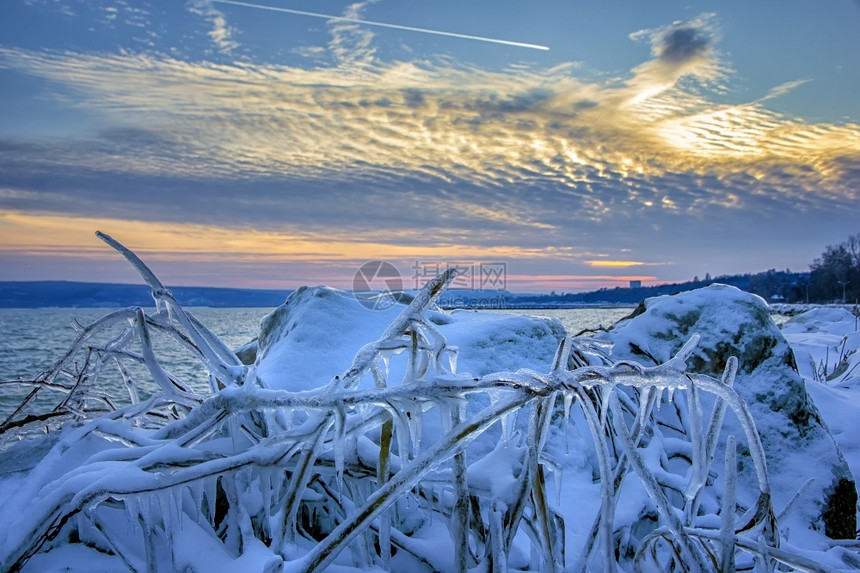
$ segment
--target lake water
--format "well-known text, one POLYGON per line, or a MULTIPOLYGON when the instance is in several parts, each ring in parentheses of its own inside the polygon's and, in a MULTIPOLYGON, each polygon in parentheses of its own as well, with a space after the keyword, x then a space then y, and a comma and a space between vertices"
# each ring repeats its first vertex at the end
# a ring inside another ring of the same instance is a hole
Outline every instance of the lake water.
MULTIPOLYGON (((86 326, 108 313, 113 309, 52 309, 0 309, 0 381, 31 379, 49 368, 63 356, 78 334, 72 326, 73 321, 86 326)), ((261 318, 270 312, 272 308, 188 308, 194 315, 232 348, 239 347, 257 336, 261 318)), ((558 318, 570 333, 575 334, 583 330, 609 326, 631 312, 630 308, 587 308, 583 309, 549 309, 488 311, 558 318)), ((154 334, 153 339, 156 354, 166 369, 199 391, 208 388, 208 381, 196 364, 179 346, 169 339, 154 334)), ((17 385, 3 384, 0 388, 0 423, 30 390, 17 385)), ((42 392, 35 404, 37 410, 55 405, 61 394, 42 392)), ((122 325, 118 326, 95 341, 103 343, 120 332, 122 325)), ((148 379, 148 375, 141 369, 131 369, 136 380, 148 379)), ((143 390, 154 390, 142 385, 143 390)), ((117 374, 116 383, 121 384, 117 374)))

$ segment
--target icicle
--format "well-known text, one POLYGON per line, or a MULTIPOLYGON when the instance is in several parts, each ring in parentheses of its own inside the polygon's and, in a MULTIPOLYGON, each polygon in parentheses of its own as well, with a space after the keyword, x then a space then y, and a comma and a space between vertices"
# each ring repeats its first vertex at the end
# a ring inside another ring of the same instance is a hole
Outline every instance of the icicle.
POLYGON ((237 440, 241 435, 240 428, 240 424, 237 415, 230 415, 228 418, 228 422, 229 432, 232 448, 232 453, 236 454, 239 450, 237 440))
POLYGON ((561 508, 561 497, 563 486, 563 467, 559 464, 555 464, 553 468, 553 476, 555 488, 556 500, 556 505, 561 508))
POLYGON ((418 357, 419 353, 418 344, 418 337, 414 324, 409 324, 409 330, 405 333, 409 336, 410 340, 408 348, 409 352, 407 358, 407 366, 403 381, 403 385, 414 384, 418 379, 418 357))
POLYGON ((390 363, 391 351, 384 351, 380 353, 380 360, 382 368, 382 373, 387 381, 390 377, 390 363))
POLYGON ((451 413, 456 406, 451 399, 445 398, 441 398, 436 401, 441 419, 441 426, 443 433, 448 433, 451 429, 451 413))
POLYGON ((272 489, 272 484, 273 470, 269 467, 259 467, 256 473, 259 480, 261 496, 262 496, 263 512, 263 516, 269 516, 271 511, 273 494, 272 489))
POLYGON ((492 507, 489 512, 490 553, 492 560, 492 571, 503 572, 507 571, 507 557, 505 553, 505 546, 503 528, 503 517, 506 509, 502 503, 494 502, 492 507))
POLYGON ((734 435, 730 435, 727 440, 726 449, 724 479, 724 490, 721 513, 721 573, 734 573, 735 569, 734 557, 735 537, 735 510, 737 494, 737 478, 736 441, 734 435))
POLYGON ((416 381, 425 379, 426 375, 430 370, 430 366, 432 362, 429 352, 423 351, 418 353, 417 360, 416 377, 416 381))
POLYGON ((390 562, 392 550, 391 549, 391 522, 390 517, 387 513, 380 516, 378 539, 381 562, 381 568, 386 571, 391 569, 390 562))
POLYGON ((279 509, 281 500, 281 495, 286 475, 284 471, 281 467, 276 466, 271 469, 270 478, 271 495, 274 502, 274 507, 279 509))
POLYGON ((564 392, 563 395, 564 428, 565 442, 565 455, 569 455, 569 440, 570 412, 574 398, 573 394, 569 392, 564 392))
POLYGON ((164 529, 168 536, 172 532, 174 527, 173 512, 171 507, 172 501, 169 491, 161 490, 152 496, 160 513, 164 529))
POLYGON ((601 403, 600 420, 601 427, 605 427, 608 425, 609 401, 610 398, 613 394, 611 387, 605 389, 599 387, 595 388, 601 403))
POLYGON ((215 522, 216 502, 217 494, 217 488, 218 476, 211 476, 213 477, 202 480, 201 488, 206 499, 206 509, 208 513, 208 519, 214 528, 215 522))
POLYGON ((640 428, 641 429, 645 427, 650 407, 650 403, 651 397, 654 392, 654 387, 648 386, 643 388, 640 397, 640 407, 637 420, 640 428))
POLYGON ((152 511, 153 495, 143 495, 138 507, 144 532, 144 535, 148 537, 152 535, 154 525, 152 517, 152 511))
POLYGON ((334 434, 332 442, 335 463, 336 479, 338 494, 338 499, 342 500, 343 484, 344 458, 344 446, 346 426, 346 414, 341 404, 339 404, 333 409, 334 417, 334 434))
POLYGON ((191 502, 193 512, 191 514, 192 516, 198 524, 202 524, 203 514, 203 480, 197 480, 187 483, 185 487, 191 502))
POLYGON ((500 421, 502 436, 501 436, 504 449, 508 447, 509 432, 508 421, 508 416, 507 415, 500 417, 500 421))
POLYGON ((712 461, 708 456, 708 430, 703 428, 703 410, 698 387, 691 379, 687 395, 687 407, 689 419, 689 433, 692 449, 692 463, 693 467, 685 493, 686 500, 685 505, 686 519, 688 524, 692 524, 699 507, 699 496, 706 484, 707 474, 712 461))
POLYGON ((456 347, 449 346, 445 349, 448 351, 448 356, 450 368, 450 372, 454 375, 457 371, 457 366, 459 349, 456 347))
POLYGON ((181 487, 174 487, 169 490, 171 501, 171 510, 172 512, 179 531, 182 531, 184 525, 183 520, 182 502, 183 488, 181 487))
POLYGON ((138 526, 141 524, 141 520, 138 499, 134 496, 129 495, 123 498, 124 505, 126 513, 128 533, 132 535, 136 535, 138 526))
POLYGON ((391 411, 392 413, 392 420, 394 427, 394 432, 397 442, 399 456, 402 464, 406 462, 409 458, 409 422, 405 418, 403 411, 397 408, 393 407, 391 411))
POLYGON ((422 408, 420 403, 416 403, 410 408, 406 410, 405 414, 408 420, 412 449, 412 457, 416 456, 420 451, 421 447, 422 427, 422 408))

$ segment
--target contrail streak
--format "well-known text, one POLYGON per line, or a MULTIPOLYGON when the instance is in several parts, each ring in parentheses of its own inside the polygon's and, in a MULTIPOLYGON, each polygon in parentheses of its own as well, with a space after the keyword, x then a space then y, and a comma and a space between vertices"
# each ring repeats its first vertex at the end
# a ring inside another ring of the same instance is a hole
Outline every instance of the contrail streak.
POLYGON ((211 0, 214 2, 259 9, 338 21, 348 22, 367 25, 443 36, 480 41, 539 50, 550 50, 548 46, 471 35, 400 25, 350 18, 272 6, 256 4, 234 0, 211 0))

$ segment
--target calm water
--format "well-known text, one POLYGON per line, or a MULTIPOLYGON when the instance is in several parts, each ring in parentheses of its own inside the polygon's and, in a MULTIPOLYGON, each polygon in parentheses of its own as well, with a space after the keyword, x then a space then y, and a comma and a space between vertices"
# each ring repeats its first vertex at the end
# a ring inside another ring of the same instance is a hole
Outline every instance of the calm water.
MULTIPOLYGON (((73 320, 86 326, 115 309, 52 309, 0 309, 0 380, 31 379, 49 368, 64 355, 79 333, 72 326, 73 320)), ((272 308, 237 308, 233 309, 189 308, 193 314, 231 347, 241 346, 257 336, 261 318, 270 312, 272 308)), ((153 332, 153 342, 155 353, 165 369, 198 390, 208 389, 208 379, 187 352, 166 336, 153 332)), ((5 384, 0 387, 0 421, 6 417, 30 390, 18 386, 5 384)), ((129 368, 140 389, 150 394, 155 388, 145 385, 150 376, 143 368, 133 365, 129 368)), ((35 410, 56 406, 60 393, 40 391, 35 410)), ((122 330, 124 324, 119 324, 101 336, 91 339, 94 343, 105 343, 122 330)), ((114 369, 98 378, 101 382, 117 384, 121 388, 121 379, 114 369)), ((112 391, 111 395, 124 395, 112 391)), ((133 347, 134 351, 139 352, 139 347, 133 347)))
MULTIPOLYGON (((71 326, 74 320, 83 325, 88 325, 108 313, 112 309, 0 309, 0 380, 32 379, 39 373, 48 369, 64 354, 78 334, 71 326)), ((261 318, 270 312, 271 308, 189 308, 193 314, 231 347, 239 347, 257 336, 261 318)), ((589 309, 548 309, 503 311, 515 314, 545 316, 559 319, 569 332, 575 334, 584 329, 610 325, 631 312, 629 308, 589 309)), ((166 369, 199 390, 208 389, 208 381, 187 353, 170 339, 154 334, 153 339, 156 354, 166 369)), ((8 416, 28 391, 16 386, 3 384, 0 388, 0 421, 8 416)), ((35 403, 38 409, 55 406, 60 394, 42 392, 45 396, 35 403)), ((104 343, 120 332, 122 324, 94 341, 104 343)), ((111 372, 100 379, 107 383, 121 384, 119 377, 111 372)), ((144 380, 149 377, 141 368, 131 370, 136 380, 144 380)), ((140 389, 151 391, 144 383, 140 389)))
POLYGON ((595 329, 601 327, 607 328, 633 311, 633 307, 626 308, 591 308, 569 309, 513 309, 501 311, 489 311, 523 315, 540 316, 558 319, 565 327, 568 333, 575 335, 586 329, 595 329))

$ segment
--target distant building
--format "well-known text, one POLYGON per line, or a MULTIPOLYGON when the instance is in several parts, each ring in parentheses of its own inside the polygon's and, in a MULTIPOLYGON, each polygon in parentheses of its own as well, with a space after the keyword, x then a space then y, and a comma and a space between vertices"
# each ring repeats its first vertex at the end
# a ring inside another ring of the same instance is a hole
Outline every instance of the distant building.
POLYGON ((629 283, 629 288, 641 288, 642 286, 642 281, 640 280, 630 280, 629 283))

